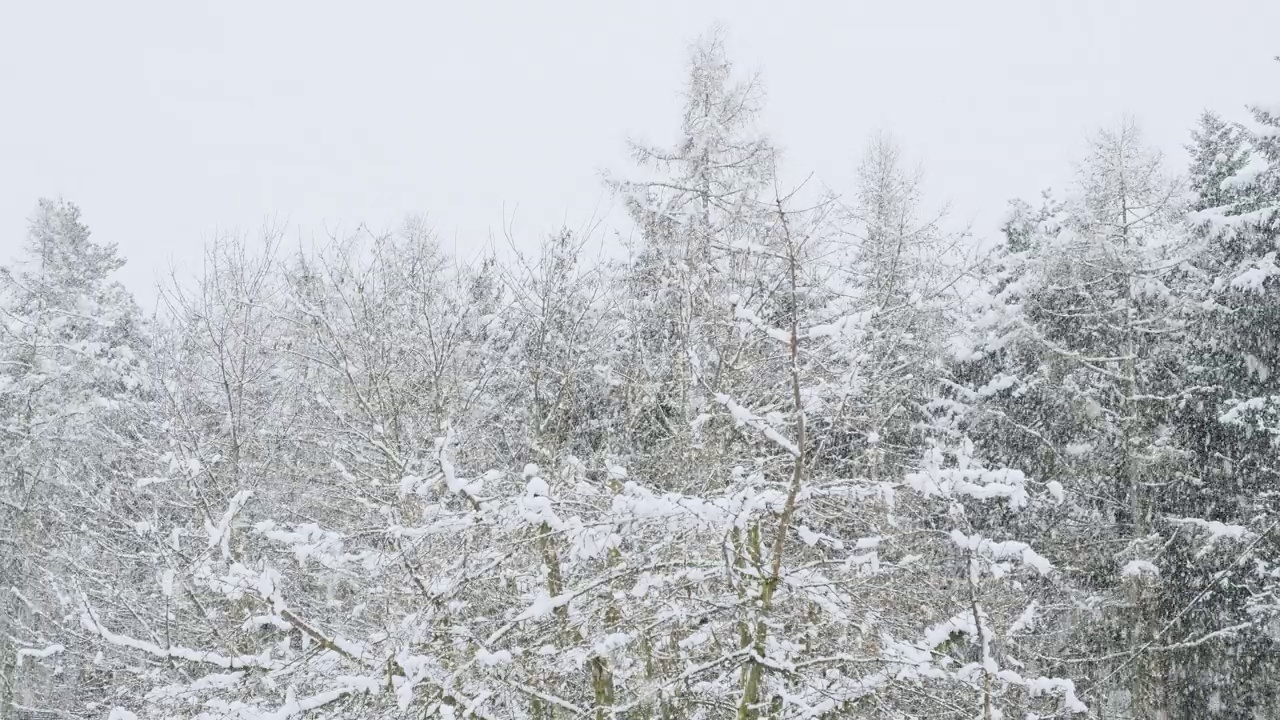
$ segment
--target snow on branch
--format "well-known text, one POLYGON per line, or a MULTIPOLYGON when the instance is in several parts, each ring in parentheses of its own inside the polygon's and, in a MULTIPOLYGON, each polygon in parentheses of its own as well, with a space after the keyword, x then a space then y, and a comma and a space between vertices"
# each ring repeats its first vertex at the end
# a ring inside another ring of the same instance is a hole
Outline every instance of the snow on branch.
POLYGON ((1233 402, 1218 418, 1220 423, 1266 432, 1280 436, 1280 396, 1263 396, 1250 398, 1233 402))
POLYGON ((734 317, 745 321, 755 328, 764 332, 767 336, 776 340, 787 346, 791 344, 793 339, 790 331, 768 326, 754 311, 739 303, 734 303, 734 317))
POLYGON ((1231 288, 1244 292, 1263 293, 1266 281, 1273 276, 1280 276, 1280 265, 1275 264, 1277 252, 1273 251, 1253 261, 1253 266, 1239 272, 1230 282, 1231 288))
POLYGON ((775 429, 763 418, 757 416, 735 402, 727 394, 717 394, 716 401, 725 407, 734 419, 737 426, 749 425, 760 432, 767 438, 795 457, 799 457, 801 453, 798 446, 775 429))
POLYGON ((243 490, 238 492, 231 498, 226 511, 215 527, 207 518, 205 524, 209 539, 208 548, 220 547, 224 559, 231 559, 230 544, 230 530, 232 522, 235 516, 252 496, 252 491, 243 490))
POLYGON ((867 327, 875 316, 874 311, 864 311, 859 313, 843 316, 830 323, 813 325, 801 333, 802 337, 813 339, 853 335, 867 327))
POLYGON ((1077 696, 1074 682, 1070 679, 1042 677, 1026 678, 1011 670, 1003 669, 996 673, 996 678, 1010 685, 1017 685, 1025 687, 1031 697, 1046 695, 1051 695, 1060 697, 1066 710, 1072 714, 1088 713, 1088 708, 1077 696))
POLYGON ((16 653, 19 665, 23 664, 27 658, 38 660, 47 658, 65 651, 65 646, 58 644, 54 644, 44 648, 19 648, 16 653))
POLYGON ((1160 573, 1158 566, 1148 560, 1140 559, 1134 559, 1129 561, 1121 568, 1120 575, 1123 577, 1140 577, 1145 576, 1158 577, 1160 573))
POLYGON ((1246 188, 1254 184, 1259 176, 1266 172, 1270 166, 1265 156, 1259 154, 1251 156, 1248 162, 1231 176, 1224 179, 1220 182, 1219 187, 1224 190, 1237 190, 1246 188))
POLYGON ((1202 557, 1206 554, 1221 540, 1226 539, 1241 542, 1255 538, 1256 534, 1243 526, 1196 518, 1169 518, 1170 522, 1176 525, 1191 527, 1206 533, 1208 537, 1204 547, 1195 556, 1202 557))
POLYGON ((254 668, 269 670, 279 669, 280 665, 270 659, 270 650, 258 655, 247 655, 229 656, 213 651, 203 651, 177 646, 163 648, 153 643, 114 633, 102 625, 94 611, 87 609, 81 616, 81 627, 100 637, 109 644, 140 651, 153 656, 168 659, 178 659, 214 665, 223 669, 254 668))
POLYGON ((991 470, 978 468, 958 469, 930 468, 923 472, 911 473, 905 477, 911 488, 926 496, 937 496, 947 498, 957 495, 967 496, 978 500, 1005 499, 1014 510, 1025 507, 1029 501, 1025 486, 1025 477, 1021 471, 1010 469, 991 470))
POLYGON ((993 561, 1013 559, 1018 560, 1025 566, 1034 569, 1041 575, 1049 575, 1053 569, 1051 563, 1044 557, 1035 552, 1027 543, 1019 541, 996 541, 977 535, 967 535, 959 530, 952 530, 950 534, 952 540, 960 548, 974 552, 977 556, 984 556, 993 561))
POLYGON ((288 720, 329 704, 353 694, 365 692, 375 696, 381 691, 381 685, 379 681, 369 678, 341 678, 350 683, 343 686, 300 699, 296 698, 294 690, 291 686, 286 694, 286 701, 274 712, 257 716, 261 720, 288 720))

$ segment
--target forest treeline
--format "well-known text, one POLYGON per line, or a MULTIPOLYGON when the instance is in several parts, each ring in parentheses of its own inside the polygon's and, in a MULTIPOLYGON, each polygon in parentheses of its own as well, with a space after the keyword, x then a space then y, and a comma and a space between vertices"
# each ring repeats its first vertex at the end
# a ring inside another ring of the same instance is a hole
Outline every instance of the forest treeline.
POLYGON ((62 199, 38 203, 21 257, 0 273, 0 720, 53 717, 254 720, 301 718, 757 719, 1272 718, 1280 715, 1280 104, 1254 106, 1242 124, 1206 112, 1189 135, 1190 167, 1170 168, 1130 122, 1095 135, 1068 192, 1013 203, 994 250, 947 226, 923 201, 919 176, 888 139, 871 142, 848 194, 780 184, 775 147, 758 126, 762 85, 734 73, 716 36, 692 47, 677 144, 633 147, 634 164, 607 181, 626 206, 637 238, 622 260, 592 260, 586 237, 565 229, 533 251, 461 263, 419 222, 389 234, 358 233, 297 251, 279 235, 211 244, 200 276, 165 288, 160 312, 148 318, 112 275, 125 261, 62 199))

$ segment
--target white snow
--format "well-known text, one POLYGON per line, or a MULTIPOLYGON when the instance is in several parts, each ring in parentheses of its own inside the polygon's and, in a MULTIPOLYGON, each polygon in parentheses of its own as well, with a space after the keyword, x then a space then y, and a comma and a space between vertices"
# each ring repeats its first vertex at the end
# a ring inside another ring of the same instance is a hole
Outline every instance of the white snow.
POLYGON ((1153 563, 1147 560, 1139 559, 1134 559, 1127 562, 1121 569, 1120 574, 1122 577, 1159 576, 1160 572, 1158 567, 1153 563))
POLYGON ((797 526, 797 532, 802 541, 807 545, 811 547, 816 545, 820 538, 820 536, 804 526, 797 526))
POLYGON ((608 655, 628 645, 633 640, 630 634, 621 632, 617 632, 606 635, 593 645, 593 649, 596 654, 603 656, 608 655))
POLYGON ((1018 560, 1024 565, 1035 570, 1043 576, 1052 573, 1052 565, 1047 559, 1037 553, 1026 543, 1018 541, 995 541, 976 535, 968 535, 958 529, 951 531, 950 535, 954 543, 960 548, 973 552, 979 556, 984 556, 993 560, 1014 559, 1018 560))
POLYGON ((277 615, 271 615, 257 615, 245 620, 241 627, 245 630, 256 630, 269 627, 288 632, 293 629, 293 625, 284 620, 277 615))
POLYGON ((552 597, 544 591, 536 596, 530 606, 514 618, 517 621, 532 619, 537 620, 544 619, 549 616, 559 607, 566 605, 570 599, 566 594, 552 597))
POLYGON ((1011 469, 990 470, 978 468, 965 469, 932 467, 920 472, 906 474, 906 481, 911 488, 926 496, 950 497, 958 495, 971 497, 978 500, 1005 499, 1014 510, 1027 506, 1028 495, 1025 489, 1026 478, 1020 471, 1011 469))
POLYGON ((797 445, 776 430, 765 421, 731 399, 728 395, 718 394, 715 399, 729 411, 737 426, 749 425, 760 432, 768 439, 792 455, 798 457, 800 456, 800 451, 797 445))
POLYGON ((28 658, 36 660, 45 659, 65 651, 65 647, 60 644, 55 644, 42 648, 17 648, 16 654, 20 665, 28 658))
POLYGON ((1010 626, 1008 630, 1007 635, 1011 637, 1020 633, 1034 629, 1039 608, 1039 603, 1036 601, 1031 601, 1015 621, 1010 626))
POLYGON ((500 650, 493 652, 480 648, 476 653, 476 658, 477 662, 486 667, 492 667, 509 664, 513 661, 513 657, 510 651, 506 650, 500 650))
POLYGON ((1208 544, 1211 545, 1223 539, 1242 541, 1254 537, 1253 533, 1247 528, 1241 525, 1227 524, 1217 521, 1211 521, 1198 518, 1170 518, 1171 522, 1194 527, 1208 535, 1208 544))
POLYGON ((540 476, 535 475, 529 478, 526 487, 527 494, 532 497, 544 497, 549 495, 549 487, 547 482, 540 476))
POLYGON ((1046 488, 1056 504, 1060 505, 1065 502, 1066 496, 1065 490, 1062 484, 1054 479, 1046 483, 1046 488))
POLYGON ((1237 290, 1248 292, 1261 293, 1267 280, 1272 277, 1280 275, 1280 267, 1276 263, 1276 252, 1272 251, 1253 262, 1253 266, 1245 269, 1237 273, 1230 283, 1231 287, 1237 290))
POLYGON ((1225 179, 1220 183, 1220 188, 1226 190, 1246 188, 1254 183, 1260 175, 1269 169, 1269 163, 1264 155, 1260 153, 1253 153, 1246 164, 1232 176, 1225 179))
POLYGON ((208 547, 212 548, 216 547, 220 548, 224 559, 231 559, 230 542, 230 530, 234 517, 252 496, 253 492, 249 490, 241 490, 232 497, 228 504, 227 509, 216 526, 206 520, 205 525, 208 536, 208 547))

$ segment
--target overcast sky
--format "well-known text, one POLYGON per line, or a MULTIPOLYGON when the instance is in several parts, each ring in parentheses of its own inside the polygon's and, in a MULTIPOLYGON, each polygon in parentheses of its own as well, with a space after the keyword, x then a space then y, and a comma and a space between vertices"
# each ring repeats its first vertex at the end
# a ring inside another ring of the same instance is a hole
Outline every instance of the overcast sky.
POLYGON ((886 127, 925 165, 932 197, 952 201, 956 217, 983 231, 994 227, 1009 196, 1034 197, 1043 185, 1062 185, 1088 131, 1131 113, 1176 161, 1197 113, 1206 106, 1239 118, 1245 103, 1273 99, 1280 86, 1280 3, 1263 0, 1045 0, 900 2, 703 2, 674 0, 551 2, 92 1, 12 0, 0 12, 0 259, 14 256, 37 197, 60 195, 80 204, 96 238, 117 242, 130 261, 122 279, 145 299, 155 276, 172 262, 190 267, 205 241, 224 231, 252 232, 274 217, 310 237, 361 222, 388 228, 410 213, 424 213, 447 243, 472 252, 502 227, 504 210, 524 243, 567 220, 576 225, 610 207, 598 171, 626 168, 625 138, 669 141, 677 127, 686 45, 716 21, 728 30, 728 51, 743 71, 760 70, 770 93, 765 122, 793 176, 813 171, 835 189, 846 188, 858 155, 871 133, 886 127))

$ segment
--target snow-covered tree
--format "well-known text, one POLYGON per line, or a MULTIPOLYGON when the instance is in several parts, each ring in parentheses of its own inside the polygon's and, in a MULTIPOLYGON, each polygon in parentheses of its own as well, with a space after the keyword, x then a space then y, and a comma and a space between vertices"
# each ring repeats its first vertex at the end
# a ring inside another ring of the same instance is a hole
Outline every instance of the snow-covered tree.
POLYGON ((619 294, 610 285, 615 269, 600 263, 593 266, 583 257, 585 243, 567 228, 545 239, 537 256, 528 257, 518 252, 511 268, 501 273, 508 300, 501 319, 506 329, 507 350, 499 380, 505 411, 522 408, 520 427, 530 434, 524 441, 530 460, 555 467, 565 455, 588 458, 631 447, 611 436, 611 431, 624 421, 626 384, 617 366, 627 339, 626 327, 616 306, 619 294))
POLYGON ((1165 613, 1186 613, 1178 623, 1207 637, 1217 633, 1221 639, 1177 651, 1184 708, 1195 714, 1213 712, 1225 717, 1248 717, 1251 712, 1275 713, 1280 700, 1272 687, 1248 679, 1273 675, 1277 668, 1277 570, 1272 560, 1278 548, 1274 459, 1280 439, 1280 394, 1275 359, 1280 340, 1275 321, 1280 309, 1280 272, 1275 264, 1280 230, 1276 217, 1280 204, 1280 109, 1253 108, 1253 123, 1233 127, 1207 115, 1193 136, 1191 177, 1197 193, 1192 221, 1204 246, 1196 264, 1205 274, 1199 314, 1194 318, 1187 362, 1208 392, 1180 415, 1178 426, 1193 454, 1194 491, 1186 494, 1186 515, 1195 517, 1200 542, 1185 543, 1174 560, 1186 566, 1165 613))
POLYGON ((690 425, 714 406, 714 395, 743 380, 729 370, 740 347, 735 337, 732 299, 762 296, 776 292, 776 249, 766 248, 759 214, 774 178, 775 149, 756 127, 764 92, 758 78, 736 81, 720 33, 711 33, 691 48, 680 137, 670 150, 633 144, 632 151, 643 177, 611 183, 622 194, 639 234, 626 280, 629 290, 623 312, 629 325, 630 349, 622 371, 629 379, 631 431, 638 452, 656 458, 665 457, 687 468, 708 467, 708 477, 680 479, 708 483, 716 473, 705 463, 690 425))
POLYGON ((820 255, 831 270, 825 284, 830 296, 829 308, 838 308, 857 328, 856 341, 842 345, 841 352, 830 359, 829 372, 839 373, 842 379, 825 390, 840 395, 846 431, 851 435, 850 471, 876 477, 887 473, 899 475, 919 460, 919 425, 924 419, 922 407, 934 394, 943 369, 944 344, 960 302, 970 283, 973 260, 966 232, 949 232, 944 226, 946 210, 924 216, 923 171, 908 169, 901 150, 889 136, 880 133, 868 146, 857 170, 857 183, 850 202, 842 203, 835 215, 836 235, 820 255))
POLYGON ((145 336, 133 298, 110 276, 123 265, 112 244, 94 242, 75 204, 43 199, 31 219, 22 255, 13 266, 0 269, 0 473, 0 608, 0 718, 11 718, 18 707, 68 708, 85 697, 83 672, 88 660, 81 653, 63 651, 72 644, 64 615, 74 611, 78 593, 103 591, 119 581, 111 574, 129 571, 112 557, 117 545, 103 526, 116 519, 114 501, 122 475, 131 471, 133 436, 128 410, 145 389, 145 336))
POLYGON ((518 720, 750 720, 1269 717, 1277 710, 1280 528, 1274 486, 1280 432, 1277 358, 1280 110, 1263 106, 1242 126, 1205 113, 1192 138, 1189 178, 1172 178, 1130 122, 1095 137, 1070 194, 1010 204, 1002 247, 989 256, 928 206, 920 174, 884 134, 871 141, 848 194, 780 187, 777 151, 758 129, 764 91, 756 78, 738 82, 717 33, 692 49, 679 136, 669 149, 634 145, 635 170, 609 185, 624 198, 637 239, 626 261, 593 261, 584 236, 560 229, 533 251, 454 258, 419 219, 389 233, 357 232, 289 253, 274 229, 258 244, 223 239, 210 246, 202 273, 167 286, 160 315, 147 324, 110 274, 122 264, 113 247, 92 241, 72 204, 41 202, 19 264, 0 272, 0 720, 46 711, 111 720, 258 720, 431 717, 518 720))
MULTIPOLYGON (((976 341, 959 344, 957 400, 969 406, 971 432, 989 458, 1018 465, 1040 481, 1057 483, 1074 499, 1061 509, 1045 552, 1052 559, 1076 543, 1093 543, 1099 551, 1072 557, 1073 586, 1080 589, 1069 626, 1077 634, 1068 653, 1082 660, 1090 654, 1103 659, 1089 671, 1095 680, 1123 672, 1125 703, 1141 716, 1164 711, 1166 674, 1157 660, 1134 654, 1162 631, 1148 588, 1119 571, 1130 561, 1148 562, 1159 552, 1167 516, 1180 514, 1176 490, 1190 482, 1184 467, 1186 453, 1170 424, 1175 411, 1198 401, 1207 390, 1187 375, 1182 363, 1196 273, 1186 265, 1194 250, 1179 219, 1182 201, 1178 182, 1165 174, 1157 154, 1145 147, 1135 126, 1127 122, 1116 130, 1099 133, 1082 165, 1076 196, 1031 231, 1009 237, 1016 245, 999 261, 991 294, 976 325, 976 341), (1115 628, 1128 655, 1114 655, 1116 640, 1106 628, 1115 628)), ((1099 684, 1087 688, 1097 701, 1122 683, 1099 684)))

